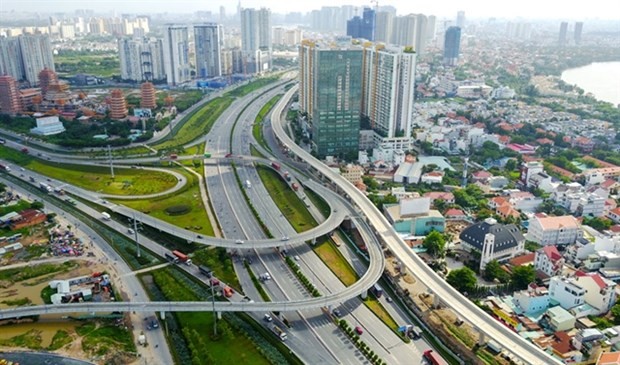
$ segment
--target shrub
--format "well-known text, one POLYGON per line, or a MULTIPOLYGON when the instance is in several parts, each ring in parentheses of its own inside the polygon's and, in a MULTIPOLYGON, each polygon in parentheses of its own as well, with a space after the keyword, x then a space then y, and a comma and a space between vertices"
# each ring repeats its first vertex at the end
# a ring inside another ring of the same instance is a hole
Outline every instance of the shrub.
POLYGON ((173 216, 183 215, 188 213, 191 211, 191 207, 187 205, 175 205, 169 207, 165 209, 166 214, 173 216))

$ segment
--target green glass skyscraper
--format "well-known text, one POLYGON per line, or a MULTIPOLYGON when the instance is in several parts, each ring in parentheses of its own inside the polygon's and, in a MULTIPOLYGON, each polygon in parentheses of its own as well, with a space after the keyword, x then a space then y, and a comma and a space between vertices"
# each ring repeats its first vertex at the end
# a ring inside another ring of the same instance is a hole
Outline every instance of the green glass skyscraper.
POLYGON ((362 91, 362 67, 363 51, 361 47, 349 45, 337 44, 323 45, 305 40, 300 48, 300 103, 301 111, 307 113, 311 134, 312 149, 320 159, 329 156, 353 159, 357 156, 359 142, 360 110, 362 91))

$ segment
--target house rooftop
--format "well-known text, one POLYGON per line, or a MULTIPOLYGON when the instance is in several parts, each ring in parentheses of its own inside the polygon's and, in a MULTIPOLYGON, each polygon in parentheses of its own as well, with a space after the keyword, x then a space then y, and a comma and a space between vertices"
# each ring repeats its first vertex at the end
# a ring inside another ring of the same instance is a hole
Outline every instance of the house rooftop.
POLYGON ((499 251, 514 248, 521 242, 525 240, 519 229, 513 224, 504 225, 498 224, 493 219, 474 224, 463 230, 459 236, 461 240, 481 251, 484 244, 485 237, 487 234, 491 234, 495 236, 494 247, 494 251, 499 251))
POLYGON ((620 352, 604 352, 602 353, 601 353, 596 365, 620 365, 620 352))
POLYGON ((568 215, 564 216, 540 217, 537 216, 535 219, 538 220, 543 230, 558 230, 563 228, 567 228, 572 229, 579 228, 579 223, 575 217, 568 215))
POLYGON ((535 253, 530 253, 522 255, 513 258, 508 262, 513 266, 520 266, 530 264, 534 262, 535 258, 535 253))
POLYGON ((552 245, 548 245, 540 249, 539 251, 541 251, 550 259, 548 260, 555 261, 559 260, 563 257, 562 256, 559 252, 556 246, 552 245))

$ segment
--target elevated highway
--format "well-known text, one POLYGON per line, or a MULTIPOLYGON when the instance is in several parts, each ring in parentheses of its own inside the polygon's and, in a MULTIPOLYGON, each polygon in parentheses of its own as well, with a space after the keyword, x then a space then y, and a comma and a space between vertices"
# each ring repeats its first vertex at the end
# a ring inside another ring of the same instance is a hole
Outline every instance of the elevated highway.
POLYGON ((314 168, 322 175, 331 181, 348 196, 351 201, 360 209, 368 224, 375 229, 380 238, 406 267, 438 297, 442 303, 449 307, 461 318, 468 321, 483 335, 499 343, 523 363, 536 365, 563 364, 558 360, 552 357, 498 321, 489 316, 476 305, 456 290, 425 264, 406 244, 393 228, 384 216, 359 189, 297 145, 285 133, 281 116, 284 109, 298 88, 297 85, 288 91, 275 107, 271 116, 273 130, 279 140, 287 146, 291 152, 314 168))
MULTIPOLYGON (((0 319, 15 318, 37 315, 65 313, 92 312, 149 312, 158 311, 185 312, 208 311, 212 310, 221 311, 253 312, 260 311, 295 311, 313 308, 324 307, 341 303, 364 293, 376 283, 383 273, 385 261, 380 244, 375 237, 365 237, 370 263, 368 269, 357 282, 341 291, 320 297, 307 299, 282 302, 214 302, 146 302, 96 303, 77 303, 52 305, 26 306, 0 310, 0 319)), ((179 237, 203 244, 223 247, 246 248, 260 248, 275 247, 284 244, 299 243, 310 241, 319 236, 329 233, 338 227, 347 216, 346 210, 339 196, 315 181, 303 181, 303 184, 325 198, 332 211, 330 217, 319 226, 297 235, 292 236, 286 241, 278 239, 252 240, 239 244, 232 240, 220 239, 209 237, 198 238, 194 232, 188 231, 140 213, 139 219, 145 223, 179 237)), ((111 210, 131 217, 136 212, 128 208, 116 205, 112 206, 108 205, 111 210)), ((89 193, 88 199, 99 199, 96 194, 80 189, 80 194, 89 193)), ((270 163, 269 160, 262 159, 262 163, 270 163)), ((71 192, 71 187, 66 186, 66 190, 71 192)), ((252 160, 244 157, 245 160, 252 160)))

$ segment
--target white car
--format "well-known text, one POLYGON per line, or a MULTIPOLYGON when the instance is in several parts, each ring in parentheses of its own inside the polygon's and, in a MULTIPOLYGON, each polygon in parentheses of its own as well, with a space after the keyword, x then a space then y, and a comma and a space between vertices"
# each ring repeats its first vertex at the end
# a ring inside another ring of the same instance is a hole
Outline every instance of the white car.
POLYGON ((234 242, 237 244, 242 244, 245 242, 242 240, 238 239, 234 242))
POLYGON ((288 241, 289 239, 289 237, 287 236, 283 236, 281 239, 281 241, 288 241))
POLYGON ((264 320, 268 322, 272 322, 273 320, 273 318, 269 315, 271 314, 265 314, 264 316, 264 320))

